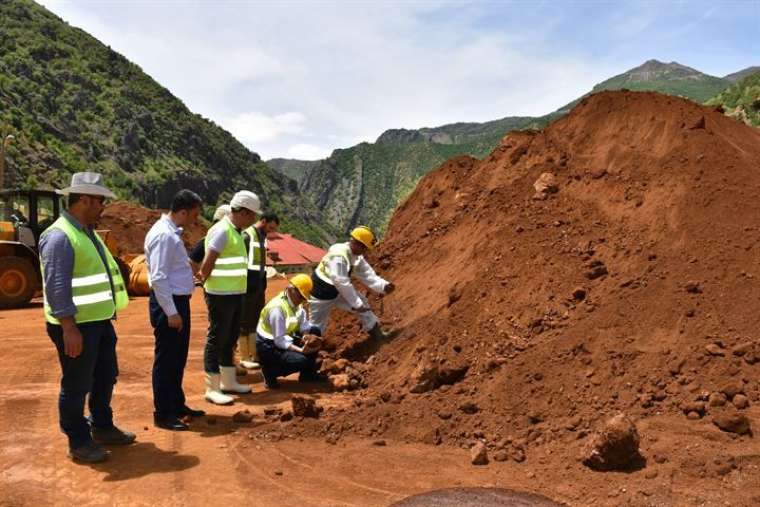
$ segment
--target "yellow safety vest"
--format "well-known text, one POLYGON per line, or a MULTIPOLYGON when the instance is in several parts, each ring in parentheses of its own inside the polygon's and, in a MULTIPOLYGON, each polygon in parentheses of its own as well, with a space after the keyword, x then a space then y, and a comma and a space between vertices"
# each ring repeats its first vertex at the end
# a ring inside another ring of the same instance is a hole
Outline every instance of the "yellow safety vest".
MULTIPOLYGON (((58 229, 65 233, 74 251, 74 265, 72 277, 72 299, 77 311, 74 317, 76 323, 84 323, 111 319, 117 311, 124 309, 128 304, 128 294, 117 263, 97 233, 94 233, 96 240, 100 243, 107 262, 106 266, 94 243, 87 233, 73 225, 65 216, 61 216, 44 232, 43 236, 53 229, 58 229)), ((43 286, 44 304, 44 311, 47 322, 58 325, 60 321, 53 316, 43 286)), ((44 282, 46 269, 41 260, 41 268, 44 282)))
POLYGON ((237 295, 245 293, 247 284, 246 253, 243 238, 228 217, 225 217, 209 229, 205 239, 205 247, 208 252, 209 239, 213 233, 220 229, 225 229, 227 236, 227 241, 225 247, 216 260, 215 264, 209 276, 204 283, 204 288, 207 293, 217 295, 237 295))
POLYGON ((349 266, 349 277, 355 265, 361 260, 362 256, 357 256, 354 262, 351 262, 350 251, 350 247, 348 243, 338 243, 331 246, 326 254, 320 262, 314 272, 319 279, 330 285, 334 285, 331 279, 331 274, 328 265, 328 263, 331 258, 338 257, 345 259, 349 266))
POLYGON ((257 333, 263 337, 273 341, 274 337, 269 321, 269 314, 273 308, 280 308, 286 320, 286 334, 291 335, 299 331, 299 321, 297 315, 297 308, 293 307, 290 302, 285 291, 279 294, 270 300, 261 312, 257 328, 257 333))

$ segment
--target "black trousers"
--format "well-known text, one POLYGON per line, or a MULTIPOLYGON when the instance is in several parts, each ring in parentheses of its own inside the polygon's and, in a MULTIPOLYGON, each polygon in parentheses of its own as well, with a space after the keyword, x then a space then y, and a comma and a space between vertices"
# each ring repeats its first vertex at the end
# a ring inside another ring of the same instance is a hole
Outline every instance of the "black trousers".
POLYGON ((300 373, 299 380, 306 381, 312 380, 317 377, 318 368, 316 363, 317 353, 310 354, 306 355, 302 353, 291 350, 284 350, 277 347, 272 340, 266 339, 257 334, 256 343, 256 347, 261 369, 267 385, 270 385, 275 382, 277 377, 283 377, 296 372, 300 373))
POLYGON ((47 323, 47 332, 56 347, 62 372, 59 399, 59 421, 61 429, 68 437, 70 449, 80 447, 91 442, 90 425, 99 428, 110 428, 113 424, 113 416, 110 404, 118 372, 116 349, 117 336, 110 320, 77 324, 83 338, 82 353, 74 359, 64 354, 63 332, 61 326, 47 323), (84 404, 89 393, 90 423, 84 416, 84 404))
POLYGON ((234 350, 240 334, 240 321, 243 295, 217 295, 205 293, 205 298, 208 310, 208 330, 204 353, 204 370, 208 373, 216 374, 220 372, 220 366, 229 367, 234 366, 234 350))
POLYGON ((149 303, 150 322, 154 329, 155 343, 155 350, 152 374, 152 381, 154 404, 154 417, 165 419, 176 417, 185 404, 185 396, 182 386, 185 368, 188 354, 190 333, 190 296, 173 296, 174 303, 183 323, 181 331, 168 326, 168 318, 151 291, 149 303))
POLYGON ((261 312, 266 304, 265 295, 267 286, 265 278, 264 283, 254 284, 249 284, 249 290, 243 297, 241 317, 241 333, 245 335, 255 333, 261 312))

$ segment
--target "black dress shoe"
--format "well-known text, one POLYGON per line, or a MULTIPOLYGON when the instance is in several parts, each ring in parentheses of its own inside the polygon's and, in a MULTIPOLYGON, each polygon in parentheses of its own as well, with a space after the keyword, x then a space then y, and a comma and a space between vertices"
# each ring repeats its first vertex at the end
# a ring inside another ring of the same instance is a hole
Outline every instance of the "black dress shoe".
POLYGON ((190 416, 191 417, 201 417, 205 415, 205 411, 193 409, 185 405, 178 410, 178 417, 190 416))
POLYGON ((136 440, 136 435, 131 432, 122 430, 114 426, 104 429, 92 427, 91 431, 92 437, 95 442, 100 445, 128 445, 132 443, 136 440))
POLYGON ((185 431, 189 430, 189 426, 177 418, 172 418, 164 419, 154 418, 154 423, 156 427, 173 431, 185 431))

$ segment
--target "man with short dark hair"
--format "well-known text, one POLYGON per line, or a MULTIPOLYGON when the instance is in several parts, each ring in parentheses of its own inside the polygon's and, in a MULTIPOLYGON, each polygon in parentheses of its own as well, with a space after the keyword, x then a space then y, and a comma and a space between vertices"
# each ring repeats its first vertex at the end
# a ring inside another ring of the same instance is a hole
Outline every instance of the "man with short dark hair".
POLYGON ((61 430, 67 435, 69 442, 69 456, 74 460, 92 463, 104 461, 109 455, 100 445, 126 445, 135 441, 135 434, 120 429, 114 426, 111 400, 118 373, 116 350, 117 339, 112 322, 118 312, 128 305, 127 290, 116 262, 94 229, 105 207, 105 199, 116 197, 103 183, 101 175, 92 171, 73 174, 71 186, 57 192, 68 197, 69 208, 40 236, 40 258, 44 287, 44 312, 47 323, 47 332, 57 349, 62 371, 59 400, 59 418, 61 430), (84 417, 84 404, 89 394, 90 421, 84 417))
POLYGON ((241 317, 241 330, 238 345, 241 358, 240 365, 247 369, 254 369, 259 367, 256 351, 256 330, 260 314, 266 303, 265 297, 267 286, 266 264, 267 246, 267 236, 277 231, 280 223, 277 215, 272 212, 264 212, 258 222, 244 231, 243 236, 248 255, 247 278, 247 289, 243 301, 243 307, 241 317))
POLYGON ((169 213, 162 215, 146 235, 144 246, 151 288, 149 307, 150 322, 154 329, 155 343, 155 352, 152 376, 154 403, 154 422, 157 427, 177 431, 186 430, 190 427, 180 419, 186 416, 202 416, 205 412, 187 407, 182 384, 189 346, 190 330, 190 300, 194 287, 193 274, 185 245, 181 238, 183 227, 194 224, 202 208, 202 200, 196 193, 185 189, 175 195, 169 213))

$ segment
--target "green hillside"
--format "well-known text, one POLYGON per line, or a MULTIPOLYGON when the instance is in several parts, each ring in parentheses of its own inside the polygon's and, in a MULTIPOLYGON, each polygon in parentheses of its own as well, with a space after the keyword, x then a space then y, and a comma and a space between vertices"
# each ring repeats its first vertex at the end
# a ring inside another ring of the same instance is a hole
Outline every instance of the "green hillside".
POLYGON ((302 173, 298 178, 300 190, 311 197, 324 214, 329 224, 345 232, 360 224, 368 225, 382 233, 397 204, 409 194, 423 175, 450 158, 464 154, 480 157, 487 156, 509 130, 543 126, 548 120, 529 117, 512 117, 485 123, 459 123, 440 127, 415 130, 398 129, 386 131, 373 143, 363 143, 347 149, 335 150, 329 158, 300 169, 302 173))
POLYGON ((721 105, 727 114, 755 127, 760 127, 760 71, 759 71, 744 78, 707 102, 708 105, 721 105))
MULTIPOLYGON (((657 60, 649 60, 640 66, 629 70, 595 85, 587 95, 606 90, 615 90, 626 89, 634 91, 653 91, 688 98, 696 102, 702 103, 724 90, 732 84, 729 80, 708 75, 676 62, 665 63, 657 60)), ((561 108, 556 112, 565 114, 571 110, 583 97, 581 97, 561 108)))
POLYGON ((9 149, 6 177, 6 186, 59 187, 65 185, 73 172, 87 170, 101 171, 121 198, 137 201, 149 207, 166 207, 179 188, 190 188, 198 192, 211 208, 239 189, 247 188, 261 195, 265 204, 282 215, 284 229, 306 240, 324 245, 335 232, 323 223, 320 212, 300 195, 294 182, 270 168, 226 131, 210 121, 188 110, 182 102, 144 73, 140 68, 83 31, 72 27, 31 0, 1 0, 0 5, 0 127, 17 137, 9 149))

